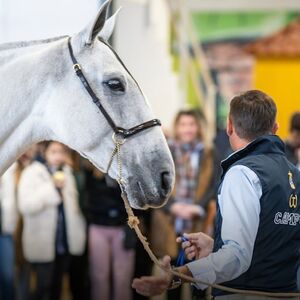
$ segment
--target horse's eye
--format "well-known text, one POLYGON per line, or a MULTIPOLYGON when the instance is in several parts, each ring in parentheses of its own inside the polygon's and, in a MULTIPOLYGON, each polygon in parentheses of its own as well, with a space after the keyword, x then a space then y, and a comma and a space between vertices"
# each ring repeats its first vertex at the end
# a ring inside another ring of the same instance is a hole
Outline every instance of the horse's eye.
POLYGON ((123 83, 118 79, 111 79, 105 82, 105 83, 112 91, 119 92, 125 92, 125 88, 123 83))

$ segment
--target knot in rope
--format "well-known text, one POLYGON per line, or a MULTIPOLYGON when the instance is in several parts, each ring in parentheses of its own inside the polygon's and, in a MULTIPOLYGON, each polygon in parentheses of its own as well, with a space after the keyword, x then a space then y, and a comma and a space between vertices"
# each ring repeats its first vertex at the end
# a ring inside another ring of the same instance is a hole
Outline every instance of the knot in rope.
POLYGON ((139 219, 135 216, 130 216, 129 215, 128 220, 127 222, 130 228, 133 229, 140 224, 140 223, 139 219))

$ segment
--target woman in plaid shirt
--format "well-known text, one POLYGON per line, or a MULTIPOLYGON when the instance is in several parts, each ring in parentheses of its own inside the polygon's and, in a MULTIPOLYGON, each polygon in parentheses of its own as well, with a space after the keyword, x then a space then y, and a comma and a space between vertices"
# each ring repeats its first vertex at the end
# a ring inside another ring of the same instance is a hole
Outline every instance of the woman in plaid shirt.
MULTIPOLYGON (((215 205, 216 194, 215 187, 215 173, 214 152, 212 148, 206 146, 204 142, 200 116, 198 112, 193 110, 185 110, 179 112, 175 118, 174 127, 174 139, 169 139, 169 146, 175 163, 176 177, 176 182, 172 197, 163 209, 165 215, 164 220, 168 220, 168 224, 164 224, 168 229, 166 234, 169 236, 179 236, 184 233, 201 231, 209 235, 213 235, 213 224, 216 210, 215 205)), ((175 238, 169 238, 167 243, 160 243, 160 245, 167 245, 168 249, 160 249, 158 253, 166 253, 170 254, 170 243, 175 243, 172 246, 173 259, 175 259, 179 250, 175 238)), ((180 289, 168 291, 168 299, 180 299, 180 289)), ((157 224, 157 228, 161 233, 162 227, 157 224)))

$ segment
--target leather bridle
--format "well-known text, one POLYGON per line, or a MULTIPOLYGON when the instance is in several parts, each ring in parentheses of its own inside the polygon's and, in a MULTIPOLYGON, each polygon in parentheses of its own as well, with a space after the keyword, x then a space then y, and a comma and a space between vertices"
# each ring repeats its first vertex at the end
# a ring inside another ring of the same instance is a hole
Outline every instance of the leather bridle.
POLYGON ((117 136, 124 141, 129 137, 130 137, 145 130, 155 126, 161 126, 161 122, 157 119, 153 119, 140 124, 131 128, 127 129, 117 126, 106 110, 103 106, 100 100, 95 93, 91 87, 84 74, 83 73, 82 68, 75 57, 73 51, 71 44, 71 39, 69 36, 68 41, 68 47, 70 56, 73 63, 73 68, 77 76, 78 76, 84 87, 90 96, 105 118, 112 129, 114 133, 113 139, 117 136))

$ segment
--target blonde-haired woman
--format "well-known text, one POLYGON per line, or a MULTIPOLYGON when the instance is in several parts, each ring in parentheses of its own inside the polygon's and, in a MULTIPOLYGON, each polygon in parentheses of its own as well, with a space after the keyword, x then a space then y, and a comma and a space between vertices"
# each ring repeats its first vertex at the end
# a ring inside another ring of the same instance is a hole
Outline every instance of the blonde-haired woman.
MULTIPOLYGON (((178 247, 176 243, 176 236, 180 236, 184 233, 200 231, 212 235, 213 233, 213 224, 216 210, 215 205, 215 172, 214 152, 211 147, 206 146, 203 136, 203 131, 201 119, 198 112, 193 110, 182 110, 176 115, 174 125, 174 138, 169 140, 169 146, 175 163, 176 177, 175 187, 173 194, 166 207, 163 209, 165 216, 160 218, 165 224, 166 236, 170 237, 167 243, 159 242, 154 240, 155 245, 167 245, 167 249, 157 249, 158 254, 164 255, 169 253, 173 258, 173 264, 177 263, 175 259, 178 254, 178 247), (167 224, 164 220, 168 220, 167 224)), ((168 291, 168 299, 180 299, 181 290, 179 289, 168 291)), ((157 229, 161 231, 162 227, 157 229)))

